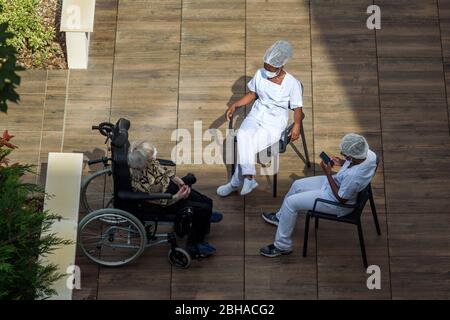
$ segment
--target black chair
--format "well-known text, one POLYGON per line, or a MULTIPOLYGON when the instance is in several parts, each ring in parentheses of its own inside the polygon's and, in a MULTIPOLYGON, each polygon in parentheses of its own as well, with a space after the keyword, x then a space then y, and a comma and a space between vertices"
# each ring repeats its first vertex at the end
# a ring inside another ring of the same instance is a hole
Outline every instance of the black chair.
POLYGON ((308 211, 306 215, 304 237, 303 252, 303 256, 306 257, 307 251, 309 228, 310 219, 315 217, 315 229, 318 229, 320 219, 330 220, 345 223, 356 225, 357 227, 360 244, 364 267, 367 269, 368 265, 362 228, 361 221, 361 216, 367 201, 369 200, 375 225, 378 236, 382 234, 381 233, 372 191, 371 184, 370 182, 358 195, 356 204, 352 205, 343 204, 336 202, 318 198, 315 202, 312 210, 308 211), (316 207, 319 202, 330 204, 344 208, 350 208, 354 209, 352 212, 344 216, 339 217, 335 215, 316 211, 316 207))
MULTIPOLYGON (((289 134, 293 127, 295 123, 292 123, 284 130, 278 143, 279 148, 278 153, 281 154, 286 152, 287 147, 291 141, 289 134)), ((305 117, 305 113, 302 113, 301 126, 301 131, 300 131, 302 143, 305 155, 306 164, 309 169, 311 166, 304 130, 303 121, 305 117)), ((237 142, 237 138, 238 137, 234 136, 234 144, 233 157, 234 161, 231 167, 231 177, 235 170, 235 165, 237 161, 237 152, 236 148, 237 142)), ((273 183, 272 187, 273 193, 273 197, 277 197, 277 172, 273 176, 273 183)), ((261 151, 260 153, 266 153, 269 158, 272 153, 272 147, 274 146, 270 146, 266 149, 261 151)), ((229 123, 229 130, 233 129, 233 116, 229 123)), ((303 84, 301 84, 302 90, 303 93, 303 84)))
MULTIPOLYGON (((295 124, 293 123, 287 127, 283 132, 282 136, 278 143, 279 147, 278 153, 281 154, 285 153, 288 145, 291 143, 291 138, 288 136, 294 125, 295 124)), ((304 151, 305 154, 306 164, 309 169, 311 166, 307 146, 304 130, 303 120, 306 114, 302 113, 302 121, 300 133, 304 151)), ((276 172, 273 176, 273 184, 272 189, 273 193, 273 197, 277 197, 277 181, 278 175, 276 172)), ((267 156, 270 157, 272 153, 272 145, 265 150, 261 152, 266 152, 267 156)))

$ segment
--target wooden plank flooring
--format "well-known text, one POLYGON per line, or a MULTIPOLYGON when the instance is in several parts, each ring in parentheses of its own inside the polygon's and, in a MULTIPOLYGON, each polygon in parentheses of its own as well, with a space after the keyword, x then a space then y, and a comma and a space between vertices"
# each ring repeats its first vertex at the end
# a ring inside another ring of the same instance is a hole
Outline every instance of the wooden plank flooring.
MULTIPOLYGON (((450 298, 450 172, 449 97, 450 87, 450 0, 277 0, 273 1, 257 0, 97 0, 95 30, 92 40, 89 70, 44 71, 38 70, 22 72, 21 105, 11 105, 7 116, 0 113, 0 129, 8 129, 19 146, 12 159, 36 165, 41 176, 26 176, 27 180, 43 183, 48 151, 83 152, 86 159, 97 158, 107 153, 102 136, 90 130, 90 125, 123 117, 131 120, 130 139, 148 139, 156 143, 161 157, 169 158, 180 134, 172 136, 174 129, 188 129, 193 135, 195 123, 204 131, 213 128, 225 131, 227 124, 223 116, 226 107, 246 92, 246 83, 261 65, 265 49, 278 39, 288 39, 294 46, 295 56, 285 68, 304 84, 305 131, 313 167, 309 170, 298 154, 303 155, 301 144, 297 143, 281 156, 278 198, 271 198, 272 176, 259 176, 260 187, 249 196, 220 199, 215 195, 216 187, 227 180, 228 172, 224 165, 179 164, 178 175, 194 171, 198 177, 198 189, 213 198, 216 209, 224 213, 224 222, 213 226, 209 241, 219 249, 216 256, 193 264, 189 270, 172 269, 166 259, 168 247, 161 246, 148 250, 133 264, 119 269, 101 268, 90 262, 79 252, 76 260, 82 271, 82 289, 75 292, 75 299, 389 299, 450 298), (304 217, 299 217, 294 239, 295 251, 291 256, 273 259, 262 258, 258 252, 260 247, 273 241, 275 229, 261 221, 260 212, 276 210, 294 179, 321 174, 318 155, 323 150, 337 154, 339 139, 347 132, 363 133, 381 161, 373 186, 382 233, 377 237, 369 209, 363 221, 369 264, 378 264, 382 269, 381 290, 368 290, 355 228, 324 221, 317 232, 310 231, 308 258, 301 255, 304 217), (382 30, 368 30, 366 8, 372 4, 381 6, 382 30)), ((199 158, 211 140, 193 148, 199 158)), ((249 106, 238 113, 236 128, 248 110, 249 106)), ((85 166, 85 174, 97 169, 85 166)))

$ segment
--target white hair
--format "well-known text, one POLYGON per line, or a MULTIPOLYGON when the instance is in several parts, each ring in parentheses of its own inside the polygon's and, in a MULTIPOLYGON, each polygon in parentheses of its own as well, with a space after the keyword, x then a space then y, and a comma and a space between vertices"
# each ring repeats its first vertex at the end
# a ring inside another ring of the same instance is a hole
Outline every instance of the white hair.
POLYGON ((144 140, 134 141, 130 146, 128 152, 127 158, 129 167, 136 169, 143 169, 146 165, 149 160, 156 158, 157 151, 155 147, 149 142, 144 140))

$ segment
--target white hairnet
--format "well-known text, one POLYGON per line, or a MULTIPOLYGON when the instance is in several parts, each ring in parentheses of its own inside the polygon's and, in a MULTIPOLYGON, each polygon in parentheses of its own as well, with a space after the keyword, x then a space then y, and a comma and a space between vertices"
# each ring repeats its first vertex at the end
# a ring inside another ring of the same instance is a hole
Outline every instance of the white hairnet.
POLYGON ((358 159, 366 159, 369 148, 368 144, 366 140, 363 136, 353 133, 349 133, 344 136, 341 141, 340 146, 342 153, 353 158, 358 159))
POLYGON ((293 56, 293 50, 292 45, 288 42, 284 40, 278 40, 267 50, 264 56, 264 62, 274 67, 278 68, 285 65, 289 59, 293 56))

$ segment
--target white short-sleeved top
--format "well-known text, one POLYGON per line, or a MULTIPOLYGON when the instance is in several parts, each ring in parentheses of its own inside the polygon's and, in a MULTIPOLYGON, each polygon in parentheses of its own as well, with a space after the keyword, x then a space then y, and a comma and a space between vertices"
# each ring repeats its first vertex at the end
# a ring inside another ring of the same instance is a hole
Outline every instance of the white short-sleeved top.
POLYGON ((251 111, 248 116, 256 119, 261 125, 275 128, 283 130, 287 127, 289 116, 288 110, 303 107, 303 95, 301 83, 290 74, 287 71, 282 82, 280 85, 279 85, 269 80, 265 75, 264 69, 259 69, 251 80, 247 84, 249 90, 256 93, 258 98, 254 103, 251 111))
MULTIPOLYGON (((334 179, 339 188, 338 194, 340 198, 348 200, 346 204, 355 204, 356 202, 358 193, 364 189, 371 181, 375 173, 377 162, 376 154, 373 151, 369 150, 366 159, 361 163, 348 168, 351 162, 346 160, 339 172, 333 176, 334 179)), ((324 183, 321 190, 323 198, 333 201, 337 201, 327 179, 324 183)))

